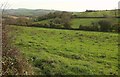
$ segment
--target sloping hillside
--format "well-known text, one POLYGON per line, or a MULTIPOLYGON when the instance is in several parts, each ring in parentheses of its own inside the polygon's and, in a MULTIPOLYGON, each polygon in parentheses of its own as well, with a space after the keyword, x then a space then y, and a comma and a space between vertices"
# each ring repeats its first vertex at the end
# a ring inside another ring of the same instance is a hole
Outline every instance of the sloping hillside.
POLYGON ((86 75, 90 74, 95 75, 118 75, 118 42, 117 40, 118 34, 110 33, 98 32, 78 31, 62 30, 50 29, 29 27, 13 26, 12 27, 13 30, 12 35, 17 35, 16 40, 14 40, 14 45, 17 46, 20 51, 22 51, 22 52, 29 62, 32 63, 33 66, 37 74, 53 75, 57 74, 58 75, 86 75))
POLYGON ((8 14, 12 15, 21 16, 40 16, 45 15, 51 12, 55 12, 55 10, 50 10, 38 9, 34 10, 30 9, 8 9, 6 10, 8 14))
POLYGON ((73 15, 76 15, 78 17, 115 17, 116 16, 117 18, 118 14, 118 10, 102 10, 100 11, 87 12, 74 12, 73 15))

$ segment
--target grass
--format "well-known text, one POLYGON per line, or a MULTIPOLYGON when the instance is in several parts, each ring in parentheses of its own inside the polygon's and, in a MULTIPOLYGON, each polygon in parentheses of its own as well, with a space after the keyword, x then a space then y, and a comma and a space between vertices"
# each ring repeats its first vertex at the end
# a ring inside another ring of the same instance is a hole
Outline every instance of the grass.
POLYGON ((72 27, 75 28, 79 28, 80 25, 86 26, 90 26, 92 22, 99 22, 97 21, 102 20, 102 18, 100 19, 96 18, 98 19, 92 18, 87 19, 89 18, 80 18, 82 19, 78 18, 74 18, 76 19, 72 19, 71 24, 72 22, 72 27))
POLYGON ((116 11, 116 15, 115 16, 115 11, 99 11, 95 12, 74 12, 73 15, 76 15, 80 17, 105 17, 118 16, 118 14, 117 16, 118 11, 116 11))
POLYGON ((11 35, 16 35, 16 39, 14 40, 13 45, 17 46, 24 55, 32 65, 33 66, 36 73, 37 74, 44 75, 42 74, 52 75, 56 75, 54 74, 60 75, 58 74, 67 75, 118 75, 118 44, 117 40, 118 34, 113 33, 95 32, 83 31, 65 30, 38 28, 30 27, 14 26, 10 26, 14 29, 13 30, 11 33, 11 35))

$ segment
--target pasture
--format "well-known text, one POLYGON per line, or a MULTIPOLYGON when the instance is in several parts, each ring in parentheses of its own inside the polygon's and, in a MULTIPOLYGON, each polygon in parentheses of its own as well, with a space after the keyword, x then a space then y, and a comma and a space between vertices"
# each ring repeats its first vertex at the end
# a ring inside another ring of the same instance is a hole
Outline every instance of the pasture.
POLYGON ((90 12, 74 12, 73 15, 77 15, 79 17, 114 17, 119 15, 117 13, 119 12, 116 10, 101 10, 103 11, 90 12))
POLYGON ((94 22, 99 22, 97 21, 104 19, 102 18, 98 19, 100 18, 74 18, 76 19, 72 19, 71 24, 72 24, 72 28, 79 28, 80 25, 85 26, 91 26, 91 23, 94 22))
MULTIPOLYGON (((118 75, 118 34, 114 33, 97 32, 81 31, 67 30, 51 29, 39 28, 31 27, 15 26, 11 26, 12 30, 10 34, 11 36, 14 35, 16 36, 14 42, 13 40, 13 45, 14 45, 22 52, 29 62, 33 67, 36 73, 36 74, 41 75, 66 75, 110 75, 118 75)), ((93 20, 88 21, 89 22, 93 20)))

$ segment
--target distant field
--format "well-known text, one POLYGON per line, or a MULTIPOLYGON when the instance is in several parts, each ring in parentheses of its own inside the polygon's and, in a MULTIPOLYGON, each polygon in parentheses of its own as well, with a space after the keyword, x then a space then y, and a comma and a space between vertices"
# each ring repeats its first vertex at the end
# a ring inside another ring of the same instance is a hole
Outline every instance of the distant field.
POLYGON ((96 22, 100 20, 102 20, 102 18, 100 19, 95 18, 97 19, 94 18, 88 18, 90 19, 86 18, 80 18, 82 19, 78 18, 74 18, 76 19, 72 19, 71 23, 73 28, 79 28, 80 25, 85 26, 90 26, 92 22, 96 22))
POLYGON ((6 10, 9 15, 22 16, 36 16, 34 17, 38 16, 42 16, 47 14, 51 12, 52 12, 52 13, 56 11, 57 10, 53 10, 39 9, 27 9, 22 8, 18 9, 6 9, 6 10))
POLYGON ((118 14, 118 11, 106 11, 102 10, 104 11, 91 12, 74 12, 73 15, 76 15, 80 17, 105 17, 118 16, 117 12, 118 14))
POLYGON ((16 35, 16 39, 15 39, 13 44, 17 46, 19 49, 25 56, 33 66, 37 74, 62 74, 66 75, 70 74, 75 75, 88 75, 86 74, 98 75, 102 74, 103 75, 108 75, 113 74, 118 75, 118 42, 117 40, 118 34, 111 33, 95 32, 82 31, 62 30, 40 28, 15 26, 11 26, 11 28, 14 30, 10 33, 12 33, 12 35, 16 35))

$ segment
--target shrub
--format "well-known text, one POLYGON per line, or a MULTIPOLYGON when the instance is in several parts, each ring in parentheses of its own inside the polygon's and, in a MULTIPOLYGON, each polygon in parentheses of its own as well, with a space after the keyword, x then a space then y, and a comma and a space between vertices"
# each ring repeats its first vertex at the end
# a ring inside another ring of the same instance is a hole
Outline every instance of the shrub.
POLYGON ((99 26, 98 22, 92 22, 91 24, 94 31, 100 31, 100 24, 99 26))
POLYGON ((20 17, 16 19, 16 25, 27 26, 31 25, 32 23, 30 22, 33 22, 29 19, 22 17, 20 17))
POLYGON ((69 23, 64 23, 63 25, 65 29, 71 29, 71 24, 69 23))
POLYGON ((117 23, 113 24, 111 28, 112 32, 120 32, 120 23, 117 23))
POLYGON ((98 31, 99 30, 98 26, 84 26, 80 25, 79 28, 80 30, 93 31, 98 31))
POLYGON ((105 32, 110 31, 112 24, 110 21, 106 20, 100 20, 101 21, 98 21, 99 26, 100 24, 100 31, 101 31, 105 32))

